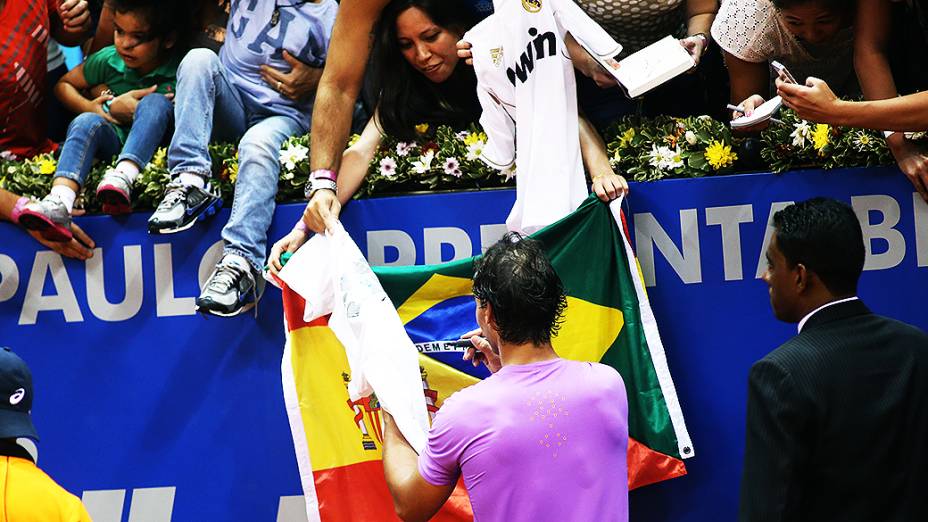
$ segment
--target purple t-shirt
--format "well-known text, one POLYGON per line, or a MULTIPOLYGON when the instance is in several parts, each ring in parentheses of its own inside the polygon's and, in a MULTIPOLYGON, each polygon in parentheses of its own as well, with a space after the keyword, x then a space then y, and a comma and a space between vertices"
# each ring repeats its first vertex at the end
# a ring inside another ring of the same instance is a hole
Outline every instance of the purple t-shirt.
POLYGON ((626 456, 628 436, 626 391, 622 379, 615 370, 603 364, 554 359, 537 363, 505 366, 494 375, 449 397, 434 418, 427 446, 418 459, 419 474, 432 485, 447 485, 455 482, 462 472, 477 521, 628 521, 627 465, 626 456))

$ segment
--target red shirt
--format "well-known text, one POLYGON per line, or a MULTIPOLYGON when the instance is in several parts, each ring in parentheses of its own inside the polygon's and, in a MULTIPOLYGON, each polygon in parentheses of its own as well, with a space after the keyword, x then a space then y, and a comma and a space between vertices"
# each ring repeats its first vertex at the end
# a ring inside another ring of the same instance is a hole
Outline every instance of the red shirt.
POLYGON ((56 145, 46 136, 47 114, 45 95, 46 89, 47 47, 50 36, 50 13, 56 9, 56 0, 7 0, 0 12, 0 94, 0 152, 9 151, 19 157, 29 157, 54 150, 56 145))

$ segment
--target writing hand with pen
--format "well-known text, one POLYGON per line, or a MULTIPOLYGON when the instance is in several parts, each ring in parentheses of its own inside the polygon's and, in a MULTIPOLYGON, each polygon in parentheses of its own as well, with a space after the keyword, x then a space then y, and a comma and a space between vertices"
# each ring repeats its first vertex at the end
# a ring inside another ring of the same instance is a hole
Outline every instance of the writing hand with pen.
POLYGON ((463 356, 463 360, 468 360, 476 367, 482 363, 488 368, 491 373, 496 373, 502 366, 500 357, 497 348, 493 346, 488 339, 482 336, 482 329, 479 328, 462 335, 460 340, 455 343, 456 346, 466 348, 463 356))

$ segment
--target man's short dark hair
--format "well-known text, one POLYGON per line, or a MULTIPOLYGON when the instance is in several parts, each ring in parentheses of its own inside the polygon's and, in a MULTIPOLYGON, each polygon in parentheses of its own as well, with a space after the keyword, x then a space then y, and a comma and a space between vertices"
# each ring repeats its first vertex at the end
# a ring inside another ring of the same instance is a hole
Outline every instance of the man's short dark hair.
POLYGON ((566 307, 566 299, 563 284, 543 251, 538 241, 510 232, 474 262, 473 293, 480 302, 480 306, 491 303, 500 338, 507 343, 520 344, 526 343, 543 344, 549 342, 560 326, 561 317, 566 307))
POLYGON ((773 222, 776 229, 778 246, 791 267, 799 263, 816 274, 830 292, 835 295, 856 294, 857 283, 864 266, 865 250, 861 228, 857 216, 849 205, 832 199, 814 198, 787 207, 775 213, 773 222))

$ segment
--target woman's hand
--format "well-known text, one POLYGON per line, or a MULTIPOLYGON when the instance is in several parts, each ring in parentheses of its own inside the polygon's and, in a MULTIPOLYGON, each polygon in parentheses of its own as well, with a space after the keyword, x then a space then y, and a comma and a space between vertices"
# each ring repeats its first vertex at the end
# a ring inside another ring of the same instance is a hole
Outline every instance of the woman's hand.
POLYGON ((840 113, 842 101, 837 97, 825 81, 814 77, 808 77, 805 85, 801 85, 785 82, 778 78, 776 80, 777 93, 781 96, 785 105, 794 110, 800 118, 819 123, 840 124, 840 113))
POLYGON ((292 253, 298 249, 307 241, 309 234, 299 228, 294 228, 291 232, 279 240, 272 246, 268 261, 268 268, 271 274, 278 275, 283 266, 281 262, 281 257, 285 252, 292 253))
POLYGON ((894 133, 886 141, 900 169, 912 184, 923 200, 928 201, 928 156, 923 148, 905 137, 900 133, 894 133))
POLYGON ((77 225, 72 222, 70 228, 73 238, 66 242, 60 242, 50 241, 42 237, 38 231, 30 230, 26 230, 34 239, 44 246, 57 253, 63 256, 79 260, 87 260, 93 256, 94 241, 77 225))
POLYGON ((463 40, 459 40, 456 45, 457 49, 457 54, 460 59, 464 59, 467 65, 473 65, 473 58, 471 49, 472 45, 471 43, 463 40))
POLYGON ((679 40, 681 45, 686 49, 697 66, 699 65, 701 58, 708 46, 708 40, 705 36, 700 34, 686 37, 679 40))
POLYGON ((625 178, 610 171, 611 172, 592 176, 592 189, 599 199, 607 203, 615 199, 621 195, 627 195, 629 191, 629 187, 625 178))
MULTIPOLYGON (((766 102, 764 98, 755 93, 737 105, 743 109, 744 112, 732 111, 732 120, 742 116, 751 116, 756 108, 766 102)), ((767 119, 749 127, 743 127, 736 130, 738 134, 754 133, 762 131, 768 127, 771 120, 767 119)))

